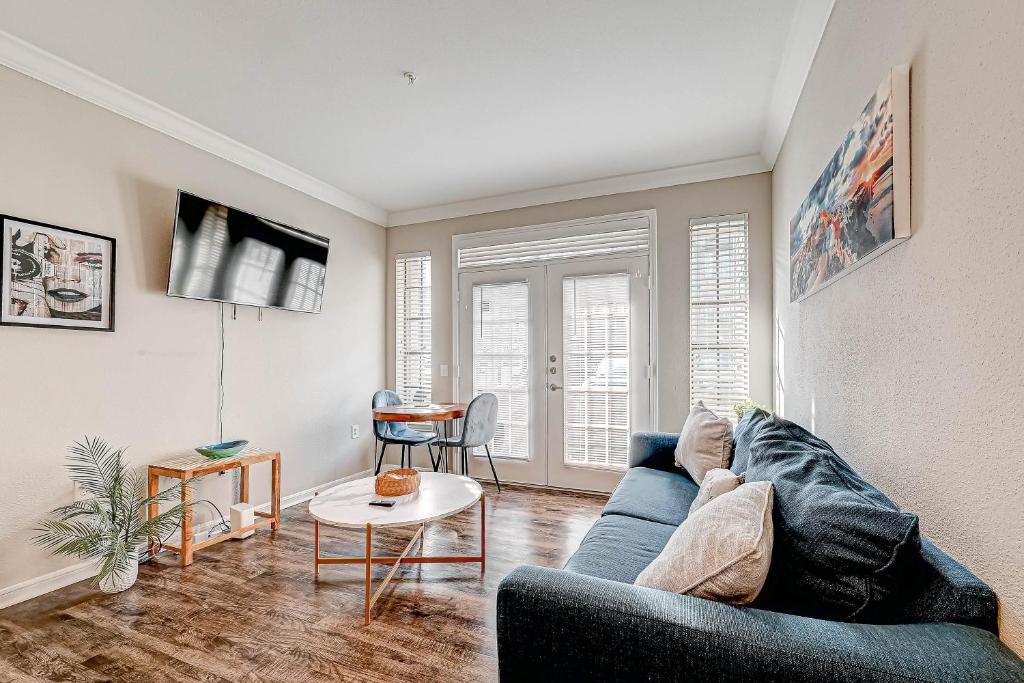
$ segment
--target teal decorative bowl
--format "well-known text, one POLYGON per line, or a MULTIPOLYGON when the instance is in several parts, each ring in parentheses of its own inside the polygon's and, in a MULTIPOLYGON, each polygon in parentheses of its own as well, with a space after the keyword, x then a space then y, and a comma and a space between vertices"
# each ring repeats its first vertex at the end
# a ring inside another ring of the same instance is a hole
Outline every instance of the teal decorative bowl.
POLYGON ((208 458, 215 459, 227 458, 238 454, 249 442, 246 440, 238 440, 201 447, 197 447, 195 450, 202 455, 208 458))

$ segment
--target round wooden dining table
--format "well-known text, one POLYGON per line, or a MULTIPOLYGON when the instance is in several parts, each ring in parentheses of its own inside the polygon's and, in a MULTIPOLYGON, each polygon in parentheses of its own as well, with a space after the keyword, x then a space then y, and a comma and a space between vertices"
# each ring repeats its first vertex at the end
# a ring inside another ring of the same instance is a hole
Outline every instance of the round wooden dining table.
POLYGON ((373 409, 373 419, 380 421, 405 422, 432 422, 437 423, 464 417, 468 403, 443 403, 441 404, 417 405, 408 404, 406 405, 386 406, 373 409))
MULTIPOLYGON (((387 406, 372 409, 373 421, 402 422, 429 422, 435 424, 435 430, 439 438, 448 439, 451 431, 451 423, 465 416, 468 403, 437 403, 425 405, 414 405, 410 404, 387 406)), ((439 459, 439 464, 443 463, 443 471, 448 472, 448 459, 447 448, 442 448, 443 457, 439 459)))

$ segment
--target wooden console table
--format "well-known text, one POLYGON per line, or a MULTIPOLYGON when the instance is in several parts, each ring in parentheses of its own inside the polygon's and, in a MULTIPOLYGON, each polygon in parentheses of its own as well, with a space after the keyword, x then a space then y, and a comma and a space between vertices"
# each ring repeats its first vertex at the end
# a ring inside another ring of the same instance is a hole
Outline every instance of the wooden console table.
MULTIPOLYGON (((237 468, 241 469, 240 502, 249 503, 249 474, 251 465, 271 461, 271 509, 269 513, 257 511, 255 516, 262 518, 253 524, 231 532, 210 538, 200 543, 194 543, 192 528, 192 487, 188 484, 181 486, 181 501, 185 506, 181 526, 181 547, 167 545, 163 546, 180 554, 182 567, 190 565, 195 552, 216 544, 245 534, 258 528, 269 526, 275 531, 280 525, 281 498, 280 490, 281 457, 279 452, 249 445, 236 456, 220 459, 211 459, 196 453, 150 465, 148 469, 148 495, 153 496, 159 491, 159 478, 163 476, 184 481, 237 468)), ((158 504, 149 505, 148 514, 150 519, 158 513, 158 504)), ((151 543, 150 552, 155 552, 151 543)))

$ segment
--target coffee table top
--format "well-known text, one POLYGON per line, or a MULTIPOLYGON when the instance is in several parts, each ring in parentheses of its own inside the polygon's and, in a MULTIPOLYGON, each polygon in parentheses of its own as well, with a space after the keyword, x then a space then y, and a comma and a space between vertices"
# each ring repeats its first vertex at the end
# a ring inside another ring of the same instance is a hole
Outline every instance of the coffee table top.
POLYGON ((420 490, 411 498, 405 499, 391 508, 371 506, 367 503, 374 497, 374 477, 367 477, 344 483, 320 493, 310 502, 309 511, 313 517, 323 523, 337 527, 362 528, 369 524, 376 526, 403 526, 419 524, 449 516, 469 508, 479 500, 483 492, 479 483, 465 476, 444 473, 420 472, 420 490))

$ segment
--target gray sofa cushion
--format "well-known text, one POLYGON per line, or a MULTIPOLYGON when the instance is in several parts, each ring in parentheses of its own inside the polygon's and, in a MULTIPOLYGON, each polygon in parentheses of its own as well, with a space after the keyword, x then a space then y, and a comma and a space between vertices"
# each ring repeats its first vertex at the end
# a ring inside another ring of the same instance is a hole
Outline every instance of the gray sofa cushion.
POLYGON ((674 526, 678 526, 687 516, 689 509, 699 490, 699 486, 682 470, 667 471, 642 467, 633 467, 626 472, 604 509, 604 514, 623 515, 674 526))
POLYGON ((906 559, 919 553, 920 541, 917 515, 902 511, 889 499, 859 476, 826 442, 797 425, 772 414, 764 421, 751 445, 746 481, 771 481, 775 487, 775 544, 771 569, 766 585, 754 606, 772 610, 834 620, 863 620, 901 589, 906 578, 906 559))
POLYGON ((565 569, 590 576, 632 584, 643 569, 660 554, 677 527, 621 515, 607 514, 596 522, 581 543, 579 548, 565 565, 565 569))

